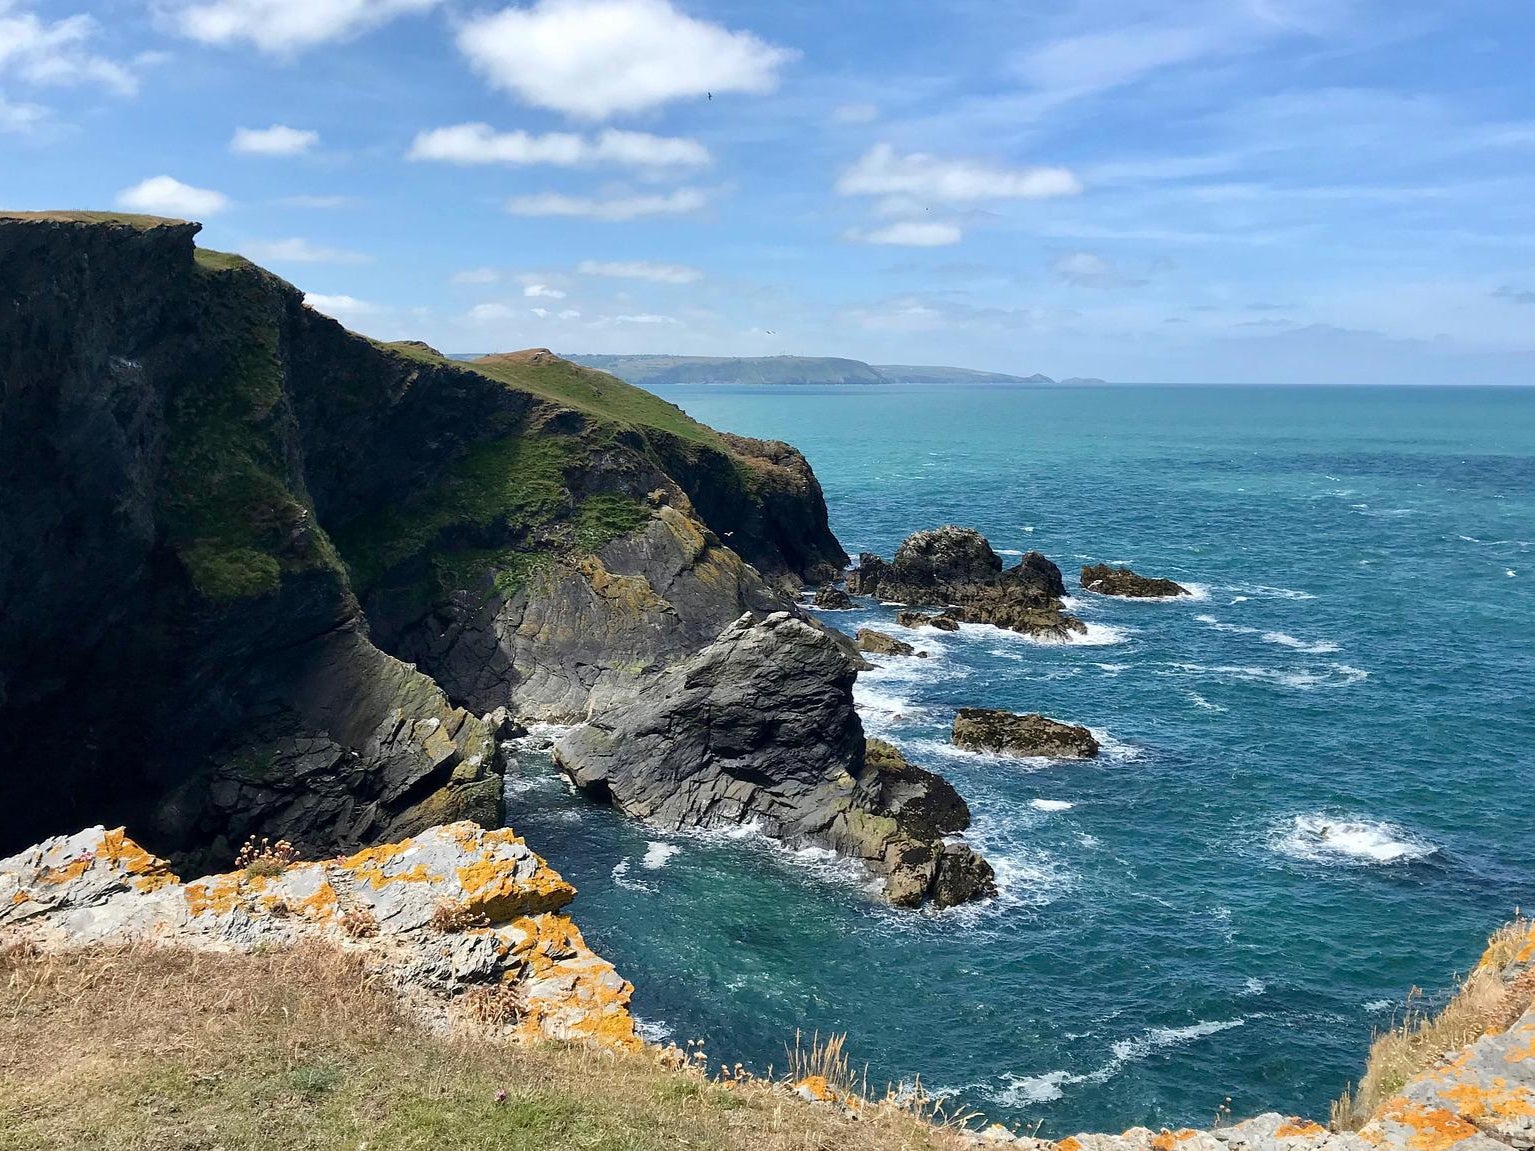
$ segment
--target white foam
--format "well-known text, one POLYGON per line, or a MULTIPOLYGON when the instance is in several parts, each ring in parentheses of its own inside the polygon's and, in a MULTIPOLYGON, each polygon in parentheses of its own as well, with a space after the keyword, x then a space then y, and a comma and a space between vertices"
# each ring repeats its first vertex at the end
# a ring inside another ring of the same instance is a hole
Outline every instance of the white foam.
POLYGON ((1207 710, 1219 713, 1223 713, 1228 710, 1220 705, 1213 703, 1197 692, 1190 691, 1188 694, 1195 706, 1203 710, 1207 710))
POLYGON ((1126 664, 1101 662, 1095 665, 1102 670, 1111 674, 1117 674, 1129 669, 1130 665, 1126 664))
POLYGON ((1111 1046, 1111 1052, 1120 1063, 1141 1061, 1158 1050, 1183 1044, 1244 1025, 1245 1019, 1239 1018, 1221 1021, 1208 1021, 1177 1028, 1155 1028, 1137 1037, 1118 1041, 1111 1046))
POLYGON ((1030 806, 1036 810, 1043 812, 1060 812, 1070 810, 1076 805, 1068 801, 1037 798, 1030 801, 1030 806))
POLYGON ((1034 526, 1023 526, 1021 529, 1024 533, 1029 534, 1033 534, 1036 530, 1034 526))
POLYGON ((1517 574, 1515 569, 1506 569, 1505 575, 1509 577, 1516 577, 1517 574))
POLYGON ((611 877, 615 885, 626 890, 654 893, 655 889, 647 884, 627 878, 631 862, 630 858, 626 857, 613 866, 611 877))
POLYGON ((647 1020, 635 1015, 633 1019, 636 1033, 647 1043, 654 1044, 662 1044, 674 1035, 674 1029, 664 1022, 647 1020))
POLYGON ((1299 639, 1282 632, 1272 631, 1262 633, 1261 638, 1266 642, 1286 647, 1307 654, 1329 654, 1340 650, 1338 644, 1326 640, 1311 642, 1299 639))
POLYGON ((1034 1104, 1053 1101, 1062 1098, 1062 1085, 1082 1081, 1082 1077, 1066 1071, 1056 1070, 1033 1076, 1023 1077, 1008 1075, 1004 1077, 1008 1084, 1003 1090, 993 1093, 995 1100, 1005 1106, 1019 1108, 1034 1104))
POLYGON ((996 549, 996 554, 1003 556, 1016 557, 1020 557, 1025 553, 1019 549, 996 549))
POLYGON ((1368 1012, 1373 1013, 1380 1013, 1392 1009, 1395 1005, 1395 1001, 1388 999, 1378 999, 1363 1004, 1363 1009, 1368 1012))
POLYGON ((1244 981, 1243 991, 1244 995, 1251 996, 1263 995, 1267 989, 1267 985, 1260 979, 1254 977, 1250 977, 1244 981))
POLYGON ((1369 819, 1342 817, 1321 813, 1306 813, 1275 826, 1269 837, 1271 846, 1280 853, 1307 861, 1367 865, 1406 863, 1432 855, 1438 850, 1436 846, 1390 823, 1369 819))
POLYGON ((662 841, 650 841, 641 862, 641 866, 648 870, 658 870, 664 867, 670 859, 680 853, 680 848, 675 845, 662 841))
POLYGON ((1173 672, 1201 676, 1213 676, 1231 678, 1249 682, 1262 682, 1306 690, 1322 687, 1350 686, 1369 678, 1369 673, 1363 669, 1340 663, 1326 665, 1322 669, 1306 668, 1290 671, 1251 665, 1230 665, 1214 666, 1185 663, 1175 663, 1167 665, 1173 672))
POLYGON ((1304 591, 1258 584, 1231 585, 1228 590, 1262 598, 1274 598, 1299 601, 1304 600, 1313 600, 1317 598, 1314 594, 1304 591))

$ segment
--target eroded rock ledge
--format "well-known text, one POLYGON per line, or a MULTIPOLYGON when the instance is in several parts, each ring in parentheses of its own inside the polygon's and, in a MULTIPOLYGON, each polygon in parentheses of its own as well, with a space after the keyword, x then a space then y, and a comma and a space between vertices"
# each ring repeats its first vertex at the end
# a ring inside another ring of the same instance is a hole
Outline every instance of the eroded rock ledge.
POLYGON ((1168 598, 1189 595, 1189 591, 1171 579, 1143 576, 1126 567, 1114 568, 1104 563, 1094 566, 1082 566, 1079 582, 1083 588, 1100 594, 1130 598, 1168 598))
POLYGON ((866 740, 852 700, 855 667, 844 648, 820 629, 781 611, 759 621, 748 612, 701 652, 646 683, 632 700, 568 734, 555 746, 555 761, 580 788, 632 816, 670 829, 755 824, 766 834, 792 842, 817 843, 862 861, 885 879, 885 897, 901 907, 930 902, 940 907, 989 896, 995 890, 991 867, 967 845, 953 838, 970 826, 967 804, 942 777, 906 762, 892 746, 866 740))
POLYGON ((487 831, 468 821, 428 829, 409 839, 321 862, 287 862, 266 856, 247 869, 183 882, 160 860, 118 830, 97 827, 52 839, 0 862, 0 941, 53 949, 131 943, 242 952, 318 941, 363 954, 371 971, 388 981, 415 1012, 433 1025, 526 1038, 581 1040, 625 1048, 639 1046, 628 1007, 632 987, 586 945, 574 922, 559 913, 576 891, 510 830, 487 831))
POLYGON ((901 544, 890 563, 871 553, 861 554, 859 566, 847 575, 847 591, 917 607, 940 607, 942 613, 928 619, 912 613, 911 619, 942 626, 938 621, 983 623, 1043 638, 1062 639, 1087 632, 1084 623, 1064 610, 1065 585, 1059 568, 1039 552, 1027 552, 1016 566, 1007 569, 987 540, 977 531, 950 525, 916 533, 901 544))

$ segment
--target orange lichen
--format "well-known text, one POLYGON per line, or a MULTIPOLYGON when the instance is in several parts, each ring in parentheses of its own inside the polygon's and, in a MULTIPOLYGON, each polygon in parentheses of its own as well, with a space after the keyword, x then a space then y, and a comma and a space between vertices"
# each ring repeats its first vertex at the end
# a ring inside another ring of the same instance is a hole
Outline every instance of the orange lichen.
POLYGON ((836 1095, 826 1078, 821 1075, 809 1075, 795 1083, 796 1088, 803 1091, 813 1099, 824 1102, 832 1102, 836 1101, 836 1095))
POLYGON ((189 915, 195 918, 206 913, 221 915, 229 913, 240 905, 242 893, 239 881, 231 875, 216 875, 187 886, 184 893, 189 915))
POLYGON ((1152 1138, 1150 1145, 1156 1151, 1172 1151, 1180 1143, 1195 1137, 1197 1132, 1192 1129, 1185 1128, 1177 1131, 1170 1131, 1165 1129, 1152 1138))
POLYGON ((589 950, 576 925, 562 915, 541 914, 517 919, 513 925, 522 937, 513 947, 513 955, 524 964, 523 978, 563 984, 564 992, 557 1001, 534 999, 528 1001, 520 1029, 523 1036, 531 1038, 556 1032, 618 1049, 636 1049, 643 1045, 634 1032, 634 1023, 628 1007, 633 986, 617 978, 612 966, 589 950))
POLYGON ((151 892, 179 882, 179 878, 171 869, 167 862, 153 855, 126 836, 125 828, 119 827, 105 833, 98 851, 98 856, 121 867, 130 877, 130 882, 138 891, 151 892))
POLYGON ((1444 1151, 1465 1140, 1481 1134, 1478 1128, 1447 1109, 1427 1107, 1400 1096, 1389 1101, 1380 1114, 1380 1120, 1394 1122, 1408 1129, 1407 1146, 1411 1151, 1444 1151))
POLYGON ((425 883, 440 878, 429 873, 422 862, 393 874, 385 870, 390 863, 406 853, 413 845, 414 840, 406 839, 397 844, 385 845, 366 849, 342 861, 340 866, 352 872, 357 879, 378 890, 392 883, 425 883))
POLYGON ((1082 1151, 1082 1146, 1079 1140, 1074 1137, 1068 1137, 1059 1141, 1054 1144, 1054 1151, 1082 1151))
POLYGON ((69 883, 83 876, 93 863, 92 857, 88 855, 83 855, 72 860, 60 867, 49 868, 42 876, 43 881, 50 884, 61 885, 69 883))
POLYGON ((533 875, 524 879, 517 876, 516 861, 481 858, 457 869, 457 877, 465 893, 465 905, 493 922, 504 922, 517 916, 554 911, 569 903, 576 891, 541 860, 533 875))
POLYGON ((1522 1045, 1510 1048, 1504 1055, 1505 1061, 1509 1063, 1518 1063, 1535 1059, 1535 1028, 1530 1028, 1531 1036, 1522 1045))
POLYGON ((1490 1116, 1502 1118, 1535 1117, 1535 1106, 1531 1103, 1529 1091, 1522 1087, 1509 1088, 1506 1080, 1498 1077, 1490 1088, 1471 1083, 1464 1083, 1439 1091, 1440 1097, 1454 1105, 1458 1113, 1469 1120, 1490 1116))
POLYGON ((1277 1128, 1274 1133, 1275 1138, 1302 1137, 1306 1138, 1323 1136, 1327 1133, 1327 1129, 1319 1124, 1308 1120, 1303 1120, 1297 1117, 1290 1117, 1277 1128))

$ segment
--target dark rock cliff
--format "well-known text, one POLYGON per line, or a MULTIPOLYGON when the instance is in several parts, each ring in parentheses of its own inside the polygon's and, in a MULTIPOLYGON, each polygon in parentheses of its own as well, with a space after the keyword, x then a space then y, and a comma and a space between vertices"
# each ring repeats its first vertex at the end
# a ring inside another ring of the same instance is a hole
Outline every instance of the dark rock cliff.
POLYGON ((305 307, 297 290, 240 258, 194 249, 196 225, 138 217, 52 214, 0 216, 0 852, 87 822, 131 823, 158 853, 227 857, 247 834, 286 835, 308 850, 340 849, 462 816, 495 823, 500 811, 499 750, 477 712, 529 697, 532 710, 577 711, 594 685, 575 667, 535 683, 540 658, 561 649, 562 636, 529 620, 565 617, 553 604, 575 578, 635 636, 664 619, 663 639, 631 643, 633 665, 687 655, 743 609, 778 606, 777 582, 821 579, 844 563, 809 468, 791 448, 723 438, 645 392, 546 355, 497 357, 466 367, 419 345, 376 345, 305 307), (483 650, 435 641, 483 625, 494 638, 483 650))

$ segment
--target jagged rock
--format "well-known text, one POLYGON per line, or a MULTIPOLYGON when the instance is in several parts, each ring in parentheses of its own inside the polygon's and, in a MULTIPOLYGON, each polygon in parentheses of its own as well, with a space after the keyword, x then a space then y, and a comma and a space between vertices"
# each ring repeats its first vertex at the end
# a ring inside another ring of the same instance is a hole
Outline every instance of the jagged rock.
POLYGON ((861 553, 858 566, 846 573, 845 584, 849 593, 857 595, 877 595, 880 579, 888 572, 889 565, 879 556, 871 553, 861 553))
POLYGON ((496 708, 482 716, 481 720, 497 740, 511 740, 523 738, 528 734, 527 729, 514 718, 505 706, 496 708))
POLYGON ((904 610, 897 613, 896 620, 900 626, 916 629, 923 626, 929 626, 939 630, 950 631, 959 631, 960 621, 947 614, 931 615, 914 611, 904 610))
POLYGON ((1083 588, 1100 594, 1133 598, 1166 598, 1190 594, 1188 590, 1170 579, 1140 576, 1129 568, 1113 568, 1105 564, 1082 567, 1080 581, 1083 588))
POLYGON ((247 952, 318 940, 362 955, 373 975, 386 980, 411 1007, 434 1023, 473 1028, 464 997, 478 989, 491 990, 516 1008, 510 1021, 492 1029, 514 1038, 575 1040, 628 1049, 640 1046, 628 1008, 632 987, 587 947, 573 922, 557 912, 573 898, 575 890, 509 830, 487 831, 470 822, 430 828, 411 838, 323 862, 292 862, 270 856, 243 870, 182 883, 165 863, 116 830, 98 827, 50 840, 0 862, 0 941, 25 943, 48 950, 133 943, 247 952))
POLYGON ((943 778, 905 762, 893 748, 866 741, 851 698, 855 668, 844 649, 823 631, 785 612, 759 621, 748 614, 733 623, 704 651, 644 684, 628 706, 600 716, 562 738, 555 746, 555 761, 581 789, 642 820, 670 829, 757 823, 765 833, 795 842, 817 843, 862 860, 887 880, 887 898, 902 905, 977 897, 990 890, 990 868, 963 843, 947 841, 969 826, 968 808, 943 778))
POLYGON ((1057 566, 1037 552, 1027 553, 1014 568, 1005 569, 1002 561, 979 531, 951 526, 915 533, 902 543, 890 565, 871 556, 863 556, 858 570, 871 573, 856 580, 860 591, 876 590, 881 598, 911 605, 941 605, 942 615, 913 611, 897 615, 903 626, 940 625, 938 619, 988 624, 1026 634, 1059 639, 1086 633, 1086 625, 1063 610, 1064 582, 1057 566))
POLYGON ((971 750, 1028 757, 1073 758, 1092 758, 1100 752, 1100 745, 1087 727, 1055 721, 1037 713, 1020 715, 1000 710, 972 708, 960 708, 953 723, 952 740, 955 745, 971 750))
POLYGON ((818 588, 813 599, 814 606, 826 610, 851 610, 855 605, 847 593, 838 588, 833 584, 826 584, 818 588))
POLYGON ((913 646, 885 633, 870 628, 862 628, 857 631, 856 640, 860 650, 876 654, 903 656, 912 656, 916 652, 913 646))

